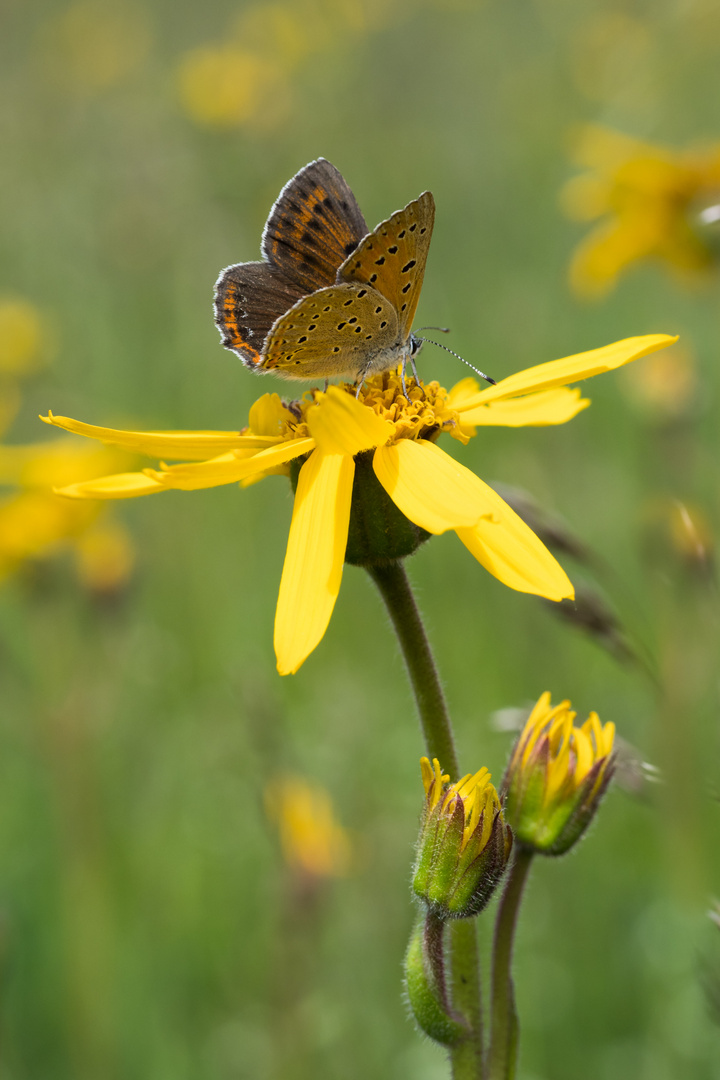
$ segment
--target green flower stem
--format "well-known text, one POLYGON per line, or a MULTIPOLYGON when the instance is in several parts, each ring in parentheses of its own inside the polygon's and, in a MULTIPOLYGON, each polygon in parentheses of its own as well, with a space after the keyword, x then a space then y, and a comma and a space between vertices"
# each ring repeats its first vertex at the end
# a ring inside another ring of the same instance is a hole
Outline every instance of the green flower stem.
POLYGON ((455 1010, 465 1018, 471 1029, 471 1037, 451 1049, 452 1080, 482 1080, 484 1074, 483 1021, 482 1013, 477 934, 477 923, 475 918, 450 920, 448 927, 450 938, 450 950, 452 985, 452 1003, 455 1010))
POLYGON ((450 774, 451 781, 459 779, 459 770, 448 709, 428 640, 403 563, 398 560, 381 565, 370 565, 366 567, 383 597, 399 641, 418 708, 428 757, 438 759, 442 768, 450 774))
MULTIPOLYGON (((420 717, 428 758, 437 758, 453 780, 459 779, 459 769, 448 709, 428 640, 403 563, 398 560, 384 564, 366 567, 381 593, 396 632, 405 661, 420 717)), ((479 961, 475 919, 453 920, 448 929, 450 936, 450 975, 452 1007, 467 1020, 471 1027, 471 1036, 450 1050, 453 1080, 483 1080, 483 1041, 479 961)))
POLYGON ((513 1080, 516 1070, 518 1031, 518 1025, 511 968, 513 946, 519 908, 533 855, 531 850, 517 845, 513 864, 504 889, 496 920, 493 956, 491 1041, 488 1062, 487 1080, 513 1080))

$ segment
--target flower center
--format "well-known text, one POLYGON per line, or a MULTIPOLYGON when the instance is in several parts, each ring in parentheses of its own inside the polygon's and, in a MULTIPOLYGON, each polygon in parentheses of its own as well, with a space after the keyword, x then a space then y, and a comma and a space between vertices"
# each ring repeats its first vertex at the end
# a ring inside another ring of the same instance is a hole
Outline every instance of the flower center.
MULTIPOLYGON (((426 384, 416 383, 414 379, 406 380, 408 392, 407 398, 403 392, 402 381, 398 371, 386 371, 367 378, 357 395, 357 386, 350 383, 339 383, 338 388, 356 397, 360 403, 394 425, 395 431, 392 442, 406 438, 435 440, 442 430, 451 431, 460 425, 460 418, 456 410, 449 406, 447 392, 436 380, 426 384)), ((302 399, 284 404, 288 412, 288 435, 293 438, 302 437, 308 433, 305 421, 307 410, 314 405, 323 403, 323 392, 313 388, 302 399)))

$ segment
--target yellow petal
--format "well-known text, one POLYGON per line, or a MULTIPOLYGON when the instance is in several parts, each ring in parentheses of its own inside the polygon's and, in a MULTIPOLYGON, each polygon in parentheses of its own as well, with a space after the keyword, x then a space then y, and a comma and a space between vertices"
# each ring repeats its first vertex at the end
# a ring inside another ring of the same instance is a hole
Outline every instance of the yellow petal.
POLYGON ((482 514, 492 512, 485 496, 485 485, 468 469, 457 462, 433 443, 425 440, 403 439, 393 445, 380 447, 375 452, 373 460, 374 470, 380 482, 398 507, 412 521, 432 534, 439 534, 449 529, 474 525, 482 514))
POLYGON ((348 531, 355 461, 347 455, 326 455, 316 450, 300 470, 286 555, 280 587, 275 624, 275 647, 278 671, 281 675, 295 673, 325 634, 340 587, 348 531))
POLYGON ((131 473, 115 474, 88 481, 78 483, 55 489, 56 494, 78 499, 113 499, 130 498, 160 492, 168 489, 143 473, 135 472, 131 473))
POLYGON ((155 457, 201 460, 220 452, 243 448, 262 448, 275 445, 280 437, 242 435, 237 432, 209 431, 175 431, 151 432, 125 431, 86 424, 69 418, 49 413, 47 417, 39 417, 44 422, 73 433, 96 439, 102 442, 155 457))
MULTIPOLYGON (((421 771, 421 776, 426 795, 435 776, 434 768, 427 757, 423 757, 420 759, 421 771)), ((434 759, 434 760, 437 765, 437 759, 434 759)), ((437 766, 439 770, 439 764, 437 766)))
POLYGON ((461 414, 477 405, 561 386, 611 370, 673 343, 677 340, 676 336, 658 334, 628 338, 600 348, 542 364, 516 373, 481 391, 474 398, 468 397, 457 407, 461 414))
POLYGON ((595 762, 595 756, 592 743, 588 735, 581 728, 574 731, 574 747, 576 755, 576 761, 574 773, 574 782, 578 786, 586 776, 593 766, 595 762))
POLYGON ((492 518, 482 517, 474 527, 457 529, 459 538, 484 567, 502 582, 515 590, 536 594, 555 601, 574 597, 574 589, 564 570, 536 535, 506 503, 490 488, 485 484, 487 505, 492 508, 492 518))
POLYGON ((523 426, 540 426, 566 423, 581 411, 590 405, 590 400, 581 397, 581 391, 577 388, 572 389, 561 387, 515 398, 489 402, 462 412, 462 424, 506 426, 516 427, 523 426))
POLYGON ((608 755, 612 752, 615 733, 615 725, 611 722, 607 722, 602 730, 602 739, 598 742, 597 751, 597 756, 600 757, 608 755))
POLYGON ((372 408, 360 403, 353 394, 341 390, 331 385, 317 405, 308 409, 306 416, 307 425, 320 450, 327 454, 346 454, 353 456, 362 451, 385 444, 394 435, 394 425, 377 415, 372 408))
POLYGON ((456 383, 447 394, 446 402, 449 408, 456 409, 467 401, 475 398, 480 389, 478 380, 471 376, 468 376, 456 383))
POLYGON ((278 393, 268 393, 261 396, 251 407, 249 411, 249 426, 251 430, 259 435, 276 437, 280 436, 286 424, 296 419, 287 407, 283 403, 278 393))
POLYGON ((196 490, 238 482, 278 466, 313 450, 315 445, 313 439, 306 438, 283 442, 253 455, 239 457, 234 454, 224 454, 208 461, 172 466, 162 470, 145 470, 146 474, 165 487, 183 490, 196 490))

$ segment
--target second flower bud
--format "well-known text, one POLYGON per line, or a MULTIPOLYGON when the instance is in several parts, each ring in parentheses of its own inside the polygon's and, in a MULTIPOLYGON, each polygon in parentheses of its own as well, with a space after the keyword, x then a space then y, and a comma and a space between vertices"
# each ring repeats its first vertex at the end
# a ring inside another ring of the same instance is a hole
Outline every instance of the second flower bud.
POLYGON ((436 759, 421 758, 421 767, 426 796, 413 881, 414 891, 440 919, 471 917, 479 913, 487 903, 506 866, 512 846, 512 834, 504 819, 499 799, 486 767, 451 784, 436 759))

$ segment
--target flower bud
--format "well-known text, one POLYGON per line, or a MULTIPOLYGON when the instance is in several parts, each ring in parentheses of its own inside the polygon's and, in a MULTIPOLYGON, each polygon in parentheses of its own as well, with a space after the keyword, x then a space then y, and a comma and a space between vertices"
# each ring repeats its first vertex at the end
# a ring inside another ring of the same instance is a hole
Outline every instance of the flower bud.
POLYGON ((505 814, 520 845, 548 855, 562 855, 579 839, 594 815, 615 768, 613 749, 615 726, 609 722, 603 727, 594 711, 580 728, 572 726, 577 713, 570 710, 569 700, 551 708, 550 693, 546 691, 536 704, 516 744, 503 781, 505 814))
POLYGON ((499 799, 486 767, 473 775, 469 774, 453 784, 448 784, 449 776, 443 775, 437 758, 431 766, 429 759, 421 758, 421 767, 426 796, 413 881, 413 890, 440 919, 475 916, 487 903, 506 866, 512 844, 512 834, 504 821, 499 799))

